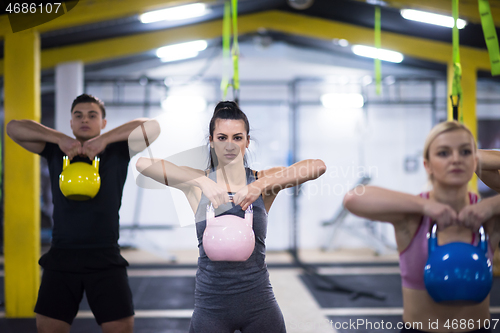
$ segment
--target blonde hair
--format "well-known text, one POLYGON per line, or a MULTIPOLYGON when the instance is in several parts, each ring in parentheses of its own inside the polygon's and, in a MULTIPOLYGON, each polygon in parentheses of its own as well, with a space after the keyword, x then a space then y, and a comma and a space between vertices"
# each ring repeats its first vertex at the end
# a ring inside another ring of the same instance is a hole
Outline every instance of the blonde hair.
POLYGON ((447 121, 438 124, 432 128, 426 139, 424 146, 423 156, 425 160, 429 160, 429 149, 432 142, 440 135, 444 133, 453 131, 458 130, 463 130, 467 132, 471 136, 473 143, 474 149, 474 153, 478 152, 477 151, 477 144, 472 133, 465 125, 460 123, 456 121, 447 121))

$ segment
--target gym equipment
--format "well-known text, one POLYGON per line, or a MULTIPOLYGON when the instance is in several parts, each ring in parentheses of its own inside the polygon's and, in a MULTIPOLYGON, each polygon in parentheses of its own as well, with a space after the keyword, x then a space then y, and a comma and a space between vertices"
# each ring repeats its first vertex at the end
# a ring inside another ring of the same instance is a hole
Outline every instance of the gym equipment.
POLYGON ((63 170, 60 175, 59 180, 59 184, 61 191, 65 197, 72 200, 81 201, 92 199, 99 192, 101 181, 99 173, 99 167, 100 159, 96 156, 92 164, 81 162, 70 163, 68 156, 63 156, 63 170))
MULTIPOLYGON (((374 31, 375 39, 374 44, 378 51, 381 49, 381 10, 378 4, 375 8, 375 20, 374 31)), ((382 79, 381 58, 375 58, 374 60, 375 70, 376 93, 379 97, 382 93, 382 79)))
POLYGON ((253 208, 251 204, 245 212, 245 219, 234 215, 215 216, 215 211, 212 204, 207 207, 206 218, 206 228, 203 235, 203 245, 206 255, 213 261, 245 261, 252 255, 255 245, 255 237, 253 229, 253 208))
MULTIPOLYGON (((389 250, 395 250, 394 246, 388 243, 380 233, 375 230, 376 225, 374 221, 366 220, 363 223, 363 230, 360 230, 359 224, 351 225, 345 222, 350 213, 342 204, 337 210, 334 216, 330 219, 322 223, 324 238, 323 244, 321 246, 321 251, 327 251, 335 249, 335 239, 341 231, 347 232, 351 235, 362 240, 362 242, 374 250, 377 255, 383 254, 389 250)), ((371 177, 367 175, 363 175, 354 186, 354 188, 361 185, 363 186, 368 185, 371 181, 371 177)))
POLYGON ((461 242, 454 242, 439 246, 437 242, 437 225, 433 224, 432 231, 428 236, 428 259, 424 271, 424 280, 426 288, 430 296, 437 302, 452 305, 474 304, 482 302, 487 296, 491 289, 493 276, 491 260, 487 257, 488 247, 488 238, 482 226, 480 229, 480 240, 477 246, 461 242))
POLYGON ((486 44, 488 49, 490 60, 491 68, 491 72, 493 76, 500 75, 500 49, 496 32, 496 30, 488 0, 478 0, 478 3, 482 26, 486 44))
POLYGON ((223 26, 223 72, 221 84, 222 97, 225 101, 229 86, 233 86, 233 98, 236 103, 239 104, 240 83, 239 76, 239 58, 240 54, 238 40, 238 0, 227 0, 224 7, 223 26), (232 58, 233 66, 233 77, 231 81, 229 79, 229 70, 230 58, 232 58), (231 21, 232 19, 233 43, 232 48, 230 48, 231 30, 231 21))
POLYGON ((459 9, 458 11, 459 4, 459 0, 453 0, 452 5, 452 10, 454 21, 453 31, 452 35, 453 49, 453 61, 454 71, 452 85, 452 92, 450 96, 451 103, 452 109, 452 113, 448 115, 448 120, 456 120, 463 124, 463 112, 462 108, 463 102, 463 92, 461 82, 462 74, 462 70, 460 58, 459 47, 459 34, 457 24, 459 9))
MULTIPOLYGON (((346 286, 339 283, 333 278, 318 273, 318 267, 302 262, 298 254, 296 246, 290 250, 295 264, 302 268, 305 275, 317 290, 340 293, 349 294, 351 300, 355 300, 361 297, 369 298, 382 301, 386 299, 385 293, 365 290, 357 290, 350 286, 346 286)), ((333 218, 327 221, 322 223, 322 227, 328 227, 331 229, 325 231, 326 236, 326 240, 320 248, 324 251, 329 250, 334 242, 333 239, 340 228, 351 231, 351 227, 343 226, 345 219, 349 213, 345 207, 341 206, 333 218)), ((372 238, 365 234, 361 235, 357 232, 352 234, 360 237, 368 244, 372 244, 377 250, 377 252, 382 252, 380 242, 374 238, 374 233, 372 238)), ((371 180, 370 176, 366 175, 360 178, 355 186, 362 185, 367 185, 371 180)))

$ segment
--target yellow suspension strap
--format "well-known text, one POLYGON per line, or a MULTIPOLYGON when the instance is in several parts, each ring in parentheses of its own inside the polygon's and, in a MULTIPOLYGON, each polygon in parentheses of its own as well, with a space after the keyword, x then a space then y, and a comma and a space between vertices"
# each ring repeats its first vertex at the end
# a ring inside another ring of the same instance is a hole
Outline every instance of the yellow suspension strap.
MULTIPOLYGON (((381 15, 380 6, 375 6, 375 29, 374 27, 375 35, 375 39, 374 44, 378 51, 381 47, 381 15)), ((376 91, 376 95, 381 95, 382 89, 381 78, 382 80, 381 65, 381 61, 379 57, 374 58, 375 69, 376 91)))
POLYGON ((231 28, 231 14, 230 1, 226 1, 224 7, 222 43, 223 51, 223 74, 221 84, 221 89, 223 97, 223 100, 226 100, 228 89, 230 85, 229 77, 230 65, 230 50, 231 28))
POLYGON ((500 75, 500 52, 498 40, 496 31, 490 7, 488 0, 478 0, 479 11, 481 19, 482 28, 489 54, 491 67, 491 72, 493 76, 500 75))
POLYGON ((223 60, 224 72, 221 84, 221 89, 223 93, 223 98, 226 99, 229 86, 233 86, 233 96, 234 100, 238 105, 239 99, 240 86, 239 79, 239 58, 238 29, 237 0, 233 0, 229 1, 226 1, 224 9, 223 30, 223 60), (227 74, 228 72, 230 54, 231 54, 233 65, 233 78, 231 83, 227 74), (233 45, 230 52, 231 26, 231 10, 232 12, 233 45))
POLYGON ((238 3, 238 0, 232 0, 232 8, 233 30, 233 45, 232 49, 233 69, 233 92, 234 100, 238 105, 239 103, 240 84, 239 79, 239 56, 240 54, 238 40, 238 11, 237 7, 238 3))
POLYGON ((454 72, 452 86, 452 93, 450 97, 453 110, 452 116, 453 120, 457 120, 461 123, 463 123, 463 111, 462 113, 463 98, 462 100, 463 95, 461 83, 462 71, 460 62, 459 43, 459 33, 457 25, 458 15, 459 9, 458 11, 459 0, 453 0, 453 5, 452 9, 454 21, 453 34, 453 56, 454 72))

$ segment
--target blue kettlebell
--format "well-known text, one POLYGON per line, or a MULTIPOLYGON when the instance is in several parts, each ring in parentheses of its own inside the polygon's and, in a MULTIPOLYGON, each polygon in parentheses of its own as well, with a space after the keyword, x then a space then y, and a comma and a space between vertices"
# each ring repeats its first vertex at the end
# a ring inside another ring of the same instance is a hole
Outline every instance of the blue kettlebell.
POLYGON ((479 231, 480 233, 480 241, 477 246, 461 242, 455 242, 439 246, 437 240, 437 226, 435 223, 429 236, 428 233, 428 259, 424 271, 424 282, 429 295, 438 303, 444 303, 450 305, 469 305, 480 303, 485 299, 491 290, 493 277, 492 266, 491 260, 487 257, 488 245, 488 238, 482 226, 479 231))

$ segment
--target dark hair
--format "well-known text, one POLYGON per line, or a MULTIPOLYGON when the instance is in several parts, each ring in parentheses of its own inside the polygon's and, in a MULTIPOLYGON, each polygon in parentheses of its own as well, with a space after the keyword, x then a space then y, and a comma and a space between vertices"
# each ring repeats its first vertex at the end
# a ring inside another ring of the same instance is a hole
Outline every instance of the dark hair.
POLYGON ((103 102, 98 98, 88 94, 82 94, 75 98, 75 99, 72 104, 71 109, 71 113, 77 104, 84 103, 94 103, 98 105, 101 110, 102 114, 102 119, 104 119, 106 115, 105 107, 103 102))
MULTIPOLYGON (((244 112, 240 109, 236 103, 232 101, 220 101, 216 106, 212 117, 209 124, 209 135, 213 138, 215 128, 216 120, 219 119, 243 120, 247 134, 249 136, 250 129, 249 122, 247 117, 244 112)), ((209 161, 210 159, 210 168, 213 170, 218 163, 216 155, 214 149, 210 147, 209 161)), ((246 166, 246 156, 244 160, 246 166)))

